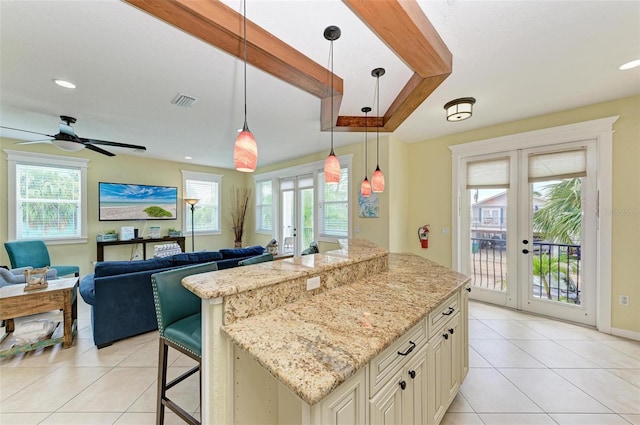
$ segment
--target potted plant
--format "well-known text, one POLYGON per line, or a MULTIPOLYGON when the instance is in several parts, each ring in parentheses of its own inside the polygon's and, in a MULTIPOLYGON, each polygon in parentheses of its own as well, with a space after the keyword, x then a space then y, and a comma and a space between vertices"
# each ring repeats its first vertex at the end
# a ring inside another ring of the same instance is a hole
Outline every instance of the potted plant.
POLYGON ((168 230, 168 236, 171 237, 177 237, 182 236, 182 232, 181 231, 174 228, 175 227, 170 227, 168 230))
POLYGON ((231 208, 230 213, 232 221, 232 227, 234 234, 234 247, 242 247, 242 239, 244 231, 244 225, 248 206, 251 193, 251 189, 247 188, 234 188, 232 192, 231 208))
POLYGON ((101 242, 114 241, 118 239, 118 236, 116 230, 108 230, 108 231, 101 233, 103 234, 98 234, 97 239, 98 242, 101 242))

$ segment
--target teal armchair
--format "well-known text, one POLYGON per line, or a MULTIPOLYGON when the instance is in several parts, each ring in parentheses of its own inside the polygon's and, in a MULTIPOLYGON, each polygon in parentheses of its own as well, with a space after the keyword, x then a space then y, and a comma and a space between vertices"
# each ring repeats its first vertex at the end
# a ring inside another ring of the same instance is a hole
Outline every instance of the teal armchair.
POLYGON ((43 241, 39 240, 30 240, 28 241, 13 241, 5 242, 4 245, 10 260, 12 268, 31 267, 36 268, 40 268, 48 266, 56 269, 58 276, 64 276, 72 274, 79 277, 79 266, 67 266, 51 265, 51 262, 47 247, 43 241))

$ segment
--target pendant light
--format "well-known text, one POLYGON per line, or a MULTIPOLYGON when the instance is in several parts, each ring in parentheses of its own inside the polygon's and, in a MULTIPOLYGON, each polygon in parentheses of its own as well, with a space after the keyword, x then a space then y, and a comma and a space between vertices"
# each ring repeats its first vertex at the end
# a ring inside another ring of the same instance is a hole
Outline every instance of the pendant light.
POLYGON ((247 45, 246 22, 246 0, 245 0, 243 12, 244 38, 244 123, 243 128, 237 137, 234 146, 234 166, 237 171, 246 172, 252 172, 256 170, 258 153, 257 148, 257 144, 253 135, 250 131, 247 124, 247 45))
POLYGON ((371 185, 369 181, 367 176, 368 162, 368 115, 367 115, 372 109, 369 107, 364 107, 360 110, 365 113, 365 176, 363 181, 361 185, 361 197, 369 197, 371 193, 371 185))
POLYGON ((341 34, 339 27, 335 26, 330 26, 324 29, 324 38, 330 41, 331 77, 331 151, 325 162, 324 169, 324 173, 325 183, 330 184, 337 184, 340 180, 340 163, 334 152, 333 145, 333 132, 335 123, 334 114, 334 87, 333 52, 333 41, 338 39, 341 34))
MULTIPOLYGON (((376 127, 376 160, 377 162, 376 169, 372 175, 371 185, 373 193, 383 193, 385 186, 385 179, 383 174, 379 166, 379 129, 380 125, 378 124, 376 127)), ((379 84, 379 77, 385 74, 385 68, 377 68, 371 71, 372 76, 376 77, 377 81, 377 86, 376 90, 377 96, 377 116, 380 117, 380 109, 379 105, 380 101, 379 84)))

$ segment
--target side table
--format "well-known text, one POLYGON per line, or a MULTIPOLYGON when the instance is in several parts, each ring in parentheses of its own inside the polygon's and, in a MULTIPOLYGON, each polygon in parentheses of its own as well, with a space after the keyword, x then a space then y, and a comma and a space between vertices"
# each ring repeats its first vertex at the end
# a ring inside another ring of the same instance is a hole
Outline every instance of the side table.
POLYGON ((6 320, 6 334, 0 344, 0 358, 57 344, 63 342, 63 348, 68 348, 72 346, 73 338, 77 332, 77 291, 79 280, 77 276, 72 278, 52 280, 48 282, 48 288, 30 291, 24 291, 24 284, 10 285, 0 288, 0 320, 6 320), (28 344, 16 344, 12 334, 14 330, 14 318, 60 309, 63 311, 64 324, 62 336, 56 336, 55 330, 51 338, 28 344))

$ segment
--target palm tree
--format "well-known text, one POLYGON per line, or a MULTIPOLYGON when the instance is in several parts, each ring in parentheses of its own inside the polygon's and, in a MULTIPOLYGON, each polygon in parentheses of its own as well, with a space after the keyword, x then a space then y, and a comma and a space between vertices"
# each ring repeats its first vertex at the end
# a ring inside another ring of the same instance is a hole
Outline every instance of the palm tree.
MULTIPOLYGON (((557 256, 550 256, 546 254, 532 256, 532 273, 534 276, 538 276, 543 286, 548 299, 552 299, 550 286, 547 277, 554 275, 559 275, 562 273, 569 279, 570 271, 575 272, 576 265, 574 260, 570 258, 565 254, 561 254, 557 256)), ((558 282, 558 286, 560 286, 560 282, 558 282)))
POLYGON ((582 212, 581 205, 581 178, 565 179, 558 183, 549 184, 543 188, 545 195, 546 205, 535 212, 533 217, 534 231, 541 234, 546 239, 568 244, 578 244, 580 240, 582 212))

